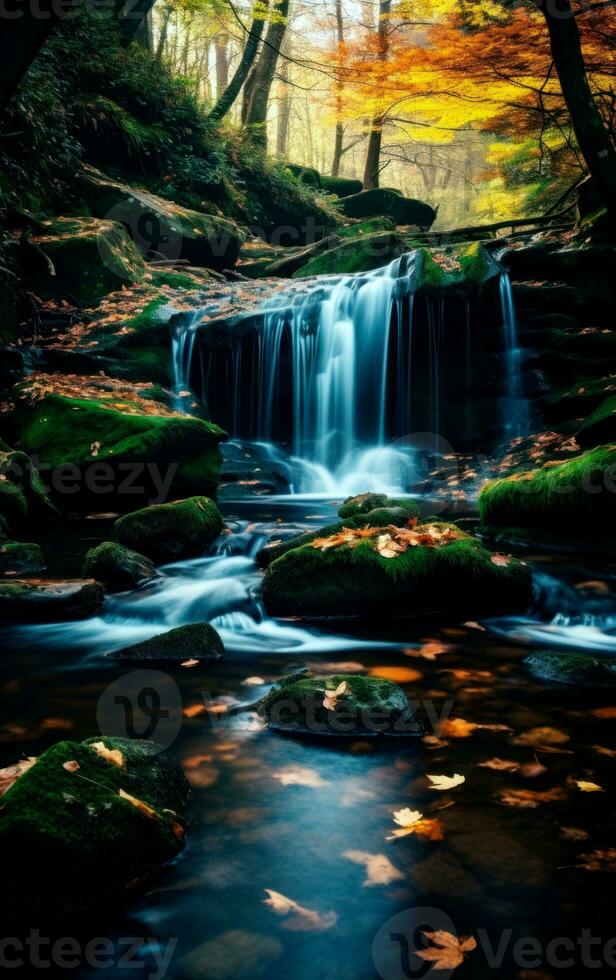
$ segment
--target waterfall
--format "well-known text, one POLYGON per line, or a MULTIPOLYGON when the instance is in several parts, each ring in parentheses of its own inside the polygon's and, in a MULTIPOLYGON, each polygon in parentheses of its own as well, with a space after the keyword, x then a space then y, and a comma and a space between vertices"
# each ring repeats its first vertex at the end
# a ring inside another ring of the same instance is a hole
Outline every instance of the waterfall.
POLYGON ((505 375, 505 392, 503 418, 504 435, 510 439, 529 434, 529 405, 523 395, 521 379, 521 356, 518 339, 517 320, 510 277, 507 272, 502 272, 499 283, 502 317, 505 375))
MULTIPOLYGON (((290 281, 271 295, 252 317, 254 322, 201 349, 201 397, 211 417, 237 438, 284 449, 291 456, 294 493, 342 494, 367 490, 406 493, 413 482, 414 441, 424 450, 429 442, 448 453, 458 448, 458 441, 475 439, 471 407, 474 367, 471 357, 472 316, 469 295, 445 299, 444 292, 416 291, 422 278, 422 252, 411 252, 372 272, 290 281), (447 449, 446 437, 457 443, 447 449)), ((495 319, 495 331, 502 320, 502 346, 507 366, 506 425, 487 415, 483 424, 490 438, 521 434, 525 424, 520 379, 515 313, 509 279, 505 272, 500 277, 501 319, 495 319)), ((208 326, 198 314, 186 319, 174 338, 175 388, 178 393, 190 387, 197 334, 208 326)))

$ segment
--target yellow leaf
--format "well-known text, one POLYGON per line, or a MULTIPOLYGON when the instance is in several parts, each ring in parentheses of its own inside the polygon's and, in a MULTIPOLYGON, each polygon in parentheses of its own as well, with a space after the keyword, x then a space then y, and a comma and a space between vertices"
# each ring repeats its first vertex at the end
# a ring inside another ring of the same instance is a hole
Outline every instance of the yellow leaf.
POLYGON ((117 749, 113 750, 107 748, 102 741, 94 743, 90 743, 89 747, 97 753, 103 759, 119 768, 123 767, 125 763, 124 757, 121 751, 117 749))
POLYGON ((592 792, 604 792, 605 790, 599 785, 595 783, 587 781, 579 780, 574 780, 576 786, 583 792, 591 793, 592 792))
POLYGON ((120 789, 118 795, 137 809, 147 817, 151 819, 156 818, 157 814, 155 809, 137 798, 127 793, 122 789, 120 789))
POLYGON ((444 791, 451 789, 465 782, 465 777, 459 774, 454 774, 453 776, 437 775, 431 775, 427 774, 427 779, 431 781, 432 785, 429 788, 433 790, 444 791))
POLYGON ((75 760, 70 760, 63 763, 63 767, 66 771, 70 772, 74 772, 79 771, 80 767, 79 763, 75 760))
POLYGON ((374 854, 357 850, 344 851, 342 856, 365 867, 367 876, 363 883, 364 886, 388 885, 395 880, 404 880, 404 875, 384 854, 374 854))
POLYGON ((293 917, 285 922, 285 927, 293 931, 313 931, 320 932, 328 929, 335 925, 338 919, 337 913, 330 911, 322 914, 304 906, 276 891, 266 888, 265 891, 268 897, 264 900, 264 904, 268 905, 279 915, 283 916, 292 915, 293 917))

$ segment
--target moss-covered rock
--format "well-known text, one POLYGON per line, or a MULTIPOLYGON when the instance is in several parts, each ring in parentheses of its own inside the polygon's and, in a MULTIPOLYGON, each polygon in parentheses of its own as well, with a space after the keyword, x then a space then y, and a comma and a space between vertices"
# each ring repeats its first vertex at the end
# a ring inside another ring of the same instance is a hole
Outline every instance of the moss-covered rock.
MULTIPOLYGON (((346 498, 338 508, 338 515, 342 518, 352 517, 364 514, 376 508, 384 507, 387 503, 388 499, 387 495, 378 493, 368 492, 361 494, 346 498)), ((418 516, 418 509, 416 512, 413 516, 418 516)))
POLYGON ((416 225, 422 228, 430 228, 436 217, 436 213, 433 208, 421 201, 404 197, 397 191, 386 188, 376 188, 358 193, 344 198, 339 205, 340 209, 347 217, 360 218, 381 215, 389 216, 399 225, 416 225))
POLYGON ((294 274, 294 278, 299 278, 327 274, 349 274, 369 271, 387 264, 404 253, 406 249, 402 238, 391 231, 371 233, 351 239, 311 259, 294 274))
POLYGON ((192 658, 202 661, 215 661, 224 657, 224 645, 218 632, 209 623, 197 623, 178 627, 139 643, 107 654, 111 659, 126 661, 158 661, 179 663, 192 658))
POLYGON ((46 750, 3 796, 0 814, 0 839, 3 855, 1 874, 4 894, 11 897, 4 916, 29 922, 77 915, 119 897, 177 855, 183 846, 182 812, 190 791, 180 766, 155 743, 119 738, 100 737, 83 743, 63 741, 46 750), (121 766, 100 755, 91 743, 102 743, 106 750, 122 754, 116 757, 121 766))
POLYGON ((193 266, 209 267, 218 270, 232 268, 236 261, 245 236, 234 221, 189 209, 141 189, 133 188, 107 178, 98 177, 92 180, 89 202, 94 214, 101 218, 110 218, 122 224, 140 252, 146 256, 186 260, 193 266))
POLYGON ((281 681, 261 702, 260 711, 273 729, 290 733, 320 735, 413 735, 422 734, 422 729, 403 689, 391 681, 380 678, 348 675, 292 676, 281 681))
POLYGON ((85 557, 83 571, 84 577, 94 579, 104 584, 110 592, 133 588, 157 575, 155 567, 151 560, 135 551, 116 542, 106 541, 88 551, 85 557))
POLYGON ((488 483, 479 496, 479 507, 482 524, 507 527, 535 527, 552 530, 566 538, 585 537, 592 534, 599 534, 605 542, 607 536, 613 539, 614 514, 616 509, 616 446, 611 445, 597 448, 563 463, 554 464, 548 463, 536 469, 514 473, 510 476, 488 483))
POLYGON ((87 618, 97 613, 102 607, 104 600, 104 593, 101 585, 93 580, 38 582, 19 581, 0 582, 0 619, 21 622, 39 622, 73 620, 87 618))
POLYGON ((58 512, 49 497, 45 486, 31 458, 25 453, 0 447, 0 515, 9 527, 15 529, 28 525, 44 523, 57 516, 58 512))
MULTIPOLYGON (((356 513, 340 521, 313 531, 304 532, 266 546, 258 552, 256 558, 260 567, 265 567, 289 551, 310 543, 317 538, 338 534, 346 528, 355 529, 367 527, 385 527, 389 525, 404 527, 409 521, 418 517, 419 509, 413 501, 407 500, 398 500, 386 498, 388 502, 388 506, 377 506, 372 510, 356 513)), ((385 496, 374 494, 373 496, 379 498, 385 496)))
POLYGON ((93 218, 56 218, 50 225, 48 233, 39 235, 34 240, 38 247, 48 258, 52 265, 41 264, 36 270, 37 290, 53 294, 62 294, 85 306, 95 305, 102 297, 128 284, 141 281, 146 271, 144 261, 121 223, 93 218))
POLYGON ((116 535, 122 544, 158 560, 168 561, 201 555, 222 531, 224 526, 222 517, 215 503, 207 497, 199 496, 169 503, 151 506, 126 515, 118 519, 114 525, 116 535))
POLYGON ((584 422, 576 434, 576 440, 582 448, 589 448, 616 441, 616 396, 611 396, 599 405, 595 410, 584 422))
POLYGON ((380 231, 391 231, 395 230, 396 224, 392 218, 385 216, 377 216, 368 219, 357 221, 337 229, 336 234, 339 238, 356 238, 368 234, 380 231))
POLYGON ((34 543, 25 543, 5 540, 0 542, 0 573, 5 574, 9 573, 18 575, 33 574, 43 571, 46 565, 40 546, 34 543))
POLYGON ((587 653, 566 651, 536 651, 525 659, 525 663, 538 678, 551 682, 587 687, 595 687, 616 686, 616 660, 602 657, 596 658, 587 653))
POLYGON ((339 198, 345 198, 362 192, 362 182, 357 179, 321 175, 320 180, 322 189, 327 193, 335 195, 339 198))
POLYGON ((16 419, 19 443, 24 450, 37 456, 46 468, 54 499, 61 508, 73 510, 81 507, 99 510, 108 509, 110 504, 118 510, 129 510, 146 501, 183 496, 196 492, 215 494, 221 461, 218 445, 225 433, 217 426, 204 420, 186 417, 153 404, 147 406, 124 399, 71 397, 52 391, 32 400, 20 400, 16 419))
MULTIPOLYGON (((268 613, 275 615, 296 615, 314 618, 345 616, 401 616, 460 615, 471 619, 483 614, 496 614, 525 610, 532 601, 532 576, 527 566, 513 558, 502 564, 492 562, 490 553, 473 537, 456 529, 455 537, 436 547, 417 544, 392 557, 385 557, 376 550, 374 537, 323 549, 311 543, 290 549, 269 565, 263 583, 263 597, 268 613)), ((439 534, 449 525, 434 522, 433 526, 439 534)), ((427 531, 428 525, 417 525, 416 532, 427 531)))

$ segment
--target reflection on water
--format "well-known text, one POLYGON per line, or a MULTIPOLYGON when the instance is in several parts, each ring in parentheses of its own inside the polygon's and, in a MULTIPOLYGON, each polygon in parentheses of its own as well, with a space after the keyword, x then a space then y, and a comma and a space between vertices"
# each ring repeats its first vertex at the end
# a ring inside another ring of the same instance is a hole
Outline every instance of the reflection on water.
MULTIPOLYGON (((153 937, 143 967, 130 973, 141 980, 156 975, 152 942, 161 950, 177 940, 166 975, 173 980, 250 978, 364 980, 379 978, 371 944, 388 920, 407 909, 429 908, 449 917, 460 934, 485 935, 491 948, 505 943, 504 961, 497 970, 488 967, 485 946, 470 954, 454 976, 518 980, 561 975, 544 963, 529 973, 511 954, 516 939, 533 936, 542 946, 558 935, 575 939, 588 927, 605 942, 612 936, 613 876, 576 869, 581 855, 613 846, 610 827, 615 726, 601 712, 615 703, 609 692, 553 687, 533 680, 523 663, 530 646, 545 645, 547 635, 557 635, 560 648, 574 646, 580 630, 594 631, 609 644, 615 610, 606 575, 588 568, 536 565, 537 601, 531 617, 466 625, 371 624, 348 637, 266 618, 259 605, 254 554, 271 534, 285 533, 284 511, 277 504, 254 505, 256 521, 232 520, 232 532, 212 556, 167 566, 163 579, 133 593, 113 597, 96 621, 15 631, 10 639, 20 650, 0 661, 0 682, 5 718, 0 731, 1 765, 39 752, 59 738, 94 735, 97 701, 108 686, 127 670, 99 654, 180 623, 212 618, 225 636, 227 659, 201 668, 168 670, 180 689, 185 716, 173 750, 184 765, 193 790, 187 848, 180 858, 126 905, 96 913, 95 920, 70 927, 80 937, 153 937), (396 667, 409 696, 432 703, 436 714, 486 726, 459 738, 455 727, 430 740, 399 744, 313 742, 272 735, 252 710, 214 714, 186 710, 209 702, 251 705, 278 677, 305 663, 331 671, 353 670, 385 675, 396 667), (414 834, 389 842, 396 811, 407 807, 443 824, 443 840, 429 840, 414 834), (464 775, 465 783, 445 793, 430 790, 428 774, 464 775), (604 792, 581 793, 575 780, 594 781, 604 792), (289 901, 265 904, 272 892, 289 901)), ((79 977, 123 979, 127 971, 115 961, 104 969, 79 968, 79 977)), ((425 966, 411 956, 408 971, 384 978, 425 976, 425 966)), ((297 509, 293 507, 293 523, 311 523, 297 509)))

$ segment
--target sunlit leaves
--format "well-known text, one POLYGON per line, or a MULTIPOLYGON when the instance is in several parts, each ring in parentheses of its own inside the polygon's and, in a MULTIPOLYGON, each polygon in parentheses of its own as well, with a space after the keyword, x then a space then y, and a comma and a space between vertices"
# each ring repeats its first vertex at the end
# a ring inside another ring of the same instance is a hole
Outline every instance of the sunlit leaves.
POLYGON ((324 931, 335 925, 338 919, 337 913, 333 911, 322 913, 304 906, 276 891, 266 887, 265 891, 268 897, 264 900, 264 904, 268 906, 278 915, 285 918, 284 927, 292 931, 305 932, 309 931, 320 932, 324 931))
POLYGON ((367 878, 363 881, 364 886, 389 885, 392 881, 405 879, 403 873, 393 865, 389 858, 382 854, 373 854, 358 850, 346 850, 342 856, 365 867, 367 878))

